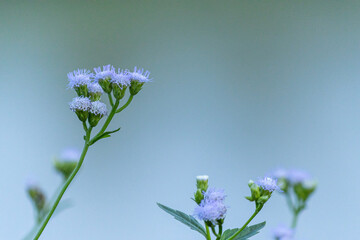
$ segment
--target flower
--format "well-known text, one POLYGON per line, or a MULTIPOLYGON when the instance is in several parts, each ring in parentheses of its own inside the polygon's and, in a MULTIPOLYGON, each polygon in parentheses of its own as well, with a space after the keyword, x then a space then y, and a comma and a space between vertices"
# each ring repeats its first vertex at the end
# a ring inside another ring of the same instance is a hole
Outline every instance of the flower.
POLYGON ((88 91, 91 93, 101 93, 101 94, 103 93, 103 89, 102 88, 98 83, 93 83, 93 82, 89 84, 88 85, 88 91))
POLYGON ((108 65, 103 66, 103 68, 101 71, 101 67, 94 68, 95 74, 95 81, 98 81, 100 79, 104 79, 108 78, 112 79, 115 73, 115 68, 111 65, 110 64, 108 65))
POLYGON ((210 188, 205 192, 204 193, 204 199, 208 202, 222 202, 224 201, 226 196, 223 189, 220 189, 210 188))
POLYGON ((276 191, 274 190, 281 191, 279 186, 277 184, 277 180, 269 177, 265 177, 261 179, 260 179, 257 181, 256 182, 257 185, 263 189, 268 191, 271 192, 276 191))
POLYGON ((290 183, 291 184, 303 183, 311 179, 311 178, 310 174, 305 171, 298 169, 291 169, 289 170, 281 168, 279 168, 271 172, 270 176, 275 178, 278 179, 284 179, 290 183))
POLYGON ((78 161, 80 158, 81 152, 76 148, 67 148, 63 150, 60 156, 60 159, 66 161, 78 161))
POLYGON ((282 178, 286 179, 288 176, 289 171, 283 168, 278 168, 276 169, 269 174, 272 177, 278 179, 282 178))
POLYGON ((204 198, 199 205, 195 208, 194 212, 194 216, 195 216, 200 220, 206 221, 210 221, 214 224, 216 224, 216 220, 224 219, 227 211, 227 207, 225 206, 224 202, 226 195, 224 194, 224 190, 219 189, 219 190, 213 188, 209 188, 205 193, 204 191, 204 198))
POLYGON ((116 84, 122 88, 124 86, 129 86, 130 84, 130 77, 129 72, 125 70, 125 71, 119 68, 118 71, 118 73, 114 73, 114 75, 111 81, 112 83, 116 84))
POLYGON ((75 112, 78 111, 85 111, 85 112, 90 110, 91 106, 91 102, 89 98, 79 96, 81 97, 75 97, 69 104, 71 110, 75 112))
POLYGON ((273 236, 275 239, 276 240, 289 240, 293 239, 294 234, 294 230, 284 225, 280 225, 273 229, 273 236))
POLYGON ((139 69, 136 67, 134 67, 134 71, 132 72, 127 72, 131 81, 136 81, 141 83, 145 83, 150 81, 151 79, 149 78, 150 72, 148 71, 144 71, 144 69, 139 69))
POLYGON ((96 101, 91 103, 90 113, 95 114, 93 115, 98 115, 102 116, 107 115, 107 109, 106 104, 103 103, 99 101, 96 101))
POLYGON ((287 180, 292 184, 302 183, 306 181, 311 179, 311 178, 310 174, 302 170, 296 169, 291 169, 290 171, 289 169, 287 176, 287 180))
POLYGON ((93 76, 93 73, 86 69, 80 69, 76 70, 67 74, 69 82, 68 86, 71 88, 73 88, 78 87, 82 85, 86 85, 90 83, 93 76))

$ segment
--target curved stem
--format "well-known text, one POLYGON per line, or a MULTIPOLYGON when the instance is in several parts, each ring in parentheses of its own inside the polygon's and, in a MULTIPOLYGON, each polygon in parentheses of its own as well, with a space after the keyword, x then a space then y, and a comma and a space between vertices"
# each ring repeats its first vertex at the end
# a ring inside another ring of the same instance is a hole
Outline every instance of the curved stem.
POLYGON ((60 192, 53 205, 50 210, 45 219, 42 223, 34 239, 35 240, 39 239, 42 233, 50 219, 58 205, 62 197, 70 184, 80 169, 81 167, 89 147, 89 140, 92 128, 91 126, 87 131, 86 135, 86 139, 82 153, 78 163, 76 167, 65 183, 60 192))
POLYGON ((217 237, 219 237, 219 235, 217 234, 214 226, 212 226, 211 229, 213 234, 217 237))
POLYGON ((233 235, 229 238, 226 240, 232 240, 239 234, 243 231, 252 220, 260 211, 261 210, 263 205, 262 205, 258 207, 253 214, 243 226, 233 235))
POLYGON ((130 96, 127 102, 121 107, 115 112, 118 113, 125 109, 131 102, 133 99, 133 95, 130 95, 130 96))
POLYGON ((112 93, 108 93, 108 96, 110 104, 113 108, 114 105, 113 100, 111 94, 112 93))
POLYGON ((92 145, 93 141, 98 138, 98 137, 104 133, 110 123, 112 119, 116 113, 116 110, 119 105, 119 100, 116 100, 116 101, 113 107, 112 108, 112 109, 103 126, 96 136, 93 137, 89 142, 90 145, 92 145))
POLYGON ((206 232, 207 236, 206 237, 207 240, 211 240, 210 231, 209 232, 209 227, 205 222, 206 232))

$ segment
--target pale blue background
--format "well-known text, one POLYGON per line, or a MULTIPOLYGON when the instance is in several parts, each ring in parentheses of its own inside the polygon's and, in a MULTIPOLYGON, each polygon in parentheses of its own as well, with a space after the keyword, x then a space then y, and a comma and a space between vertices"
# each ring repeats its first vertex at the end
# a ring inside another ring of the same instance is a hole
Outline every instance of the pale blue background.
MULTIPOLYGON (((72 199, 75 206, 51 220, 41 239, 52 240, 75 239, 93 240, 98 239, 114 240, 121 239, 194 240, 202 237, 173 220, 154 204, 158 201, 191 214, 194 205, 190 198, 194 190, 195 176, 199 174, 209 174, 211 186, 224 187, 228 195, 227 204, 231 206, 226 221, 226 227, 237 227, 249 217, 254 207, 242 197, 248 194, 247 180, 263 175, 276 166, 300 167, 312 173, 319 182, 319 189, 309 203, 309 209, 300 218, 298 229, 298 240, 341 239, 356 239, 360 232, 359 182, 360 128, 360 1, 329 1, 236 0, 230 1, 128 1, 124 2, 84 1, 55 2, 35 1, 0 3, 0 150, 1 156, 0 193, 0 239, 21 239, 33 225, 33 210, 24 190, 25 180, 32 175, 50 195, 55 189, 61 178, 52 170, 52 158, 68 146, 82 147, 82 127, 67 105, 74 95, 66 86, 66 74, 76 68, 89 68, 108 63, 128 68, 138 64, 150 70, 154 79, 135 99, 130 107, 111 124, 111 128, 122 127, 121 132, 97 144, 91 149, 80 173, 64 197, 72 199)), ((270 239, 270 229, 279 223, 290 221, 290 216, 282 198, 276 194, 253 223, 267 220, 268 226, 253 240, 270 239)))

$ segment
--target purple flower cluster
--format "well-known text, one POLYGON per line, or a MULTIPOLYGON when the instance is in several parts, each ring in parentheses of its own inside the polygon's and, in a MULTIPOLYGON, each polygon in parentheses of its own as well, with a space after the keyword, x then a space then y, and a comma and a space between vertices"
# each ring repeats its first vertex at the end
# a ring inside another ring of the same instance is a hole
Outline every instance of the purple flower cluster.
POLYGON ((291 184, 303 183, 307 181, 311 180, 311 175, 308 173, 302 170, 296 169, 289 169, 289 170, 281 168, 278 168, 270 174, 271 176, 276 178, 279 179, 285 179, 291 184))
POLYGON ((280 187, 277 184, 277 179, 275 179, 268 177, 263 177, 265 178, 257 179, 259 180, 255 182, 258 186, 267 191, 272 192, 276 190, 279 191, 281 191, 280 187))
POLYGON ((294 230, 284 225, 280 225, 273 229, 273 236, 275 239, 276 240, 292 240, 294 236, 294 230))
POLYGON ((195 208, 194 212, 194 216, 195 216, 200 220, 206 221, 210 221, 216 224, 216 220, 224 219, 227 211, 227 207, 225 206, 224 201, 226 196, 224 192, 224 190, 220 189, 210 188, 205 192, 204 193, 204 198, 199 205, 195 208))

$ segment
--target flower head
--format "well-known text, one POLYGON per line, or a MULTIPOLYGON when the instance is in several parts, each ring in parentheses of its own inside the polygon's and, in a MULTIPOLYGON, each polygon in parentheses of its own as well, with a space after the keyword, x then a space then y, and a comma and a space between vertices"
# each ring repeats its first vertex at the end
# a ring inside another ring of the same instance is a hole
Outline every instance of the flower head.
POLYGON ((103 66, 103 69, 101 69, 101 67, 94 68, 95 74, 95 80, 98 81, 99 79, 103 79, 110 78, 112 79, 115 73, 115 68, 111 65, 110 64, 108 65, 103 66))
POLYGON ((85 97, 75 97, 69 104, 71 110, 75 112, 78 111, 85 111, 85 112, 90 110, 91 106, 91 102, 89 98, 85 97))
POLYGON ((62 160, 69 161, 78 161, 80 158, 81 152, 76 148, 67 148, 63 150, 60 156, 61 161, 62 160))
POLYGON ((89 84, 88 85, 88 91, 91 93, 101 93, 101 94, 103 93, 103 89, 102 88, 98 83, 93 83, 93 82, 89 84))
POLYGON ((310 174, 302 170, 296 169, 291 169, 290 171, 289 169, 287 176, 287 180, 292 184, 302 183, 311 179, 311 178, 310 174))
POLYGON ((277 180, 269 177, 264 177, 255 182, 260 187, 265 190, 272 192, 276 190, 279 191, 281 191, 279 186, 277 184, 277 180))
POLYGON ((103 103, 99 101, 96 101, 91 103, 90 113, 93 113, 91 114, 102 116, 107 115, 107 109, 106 104, 103 103))
POLYGON ((224 202, 226 195, 224 194, 224 190, 219 189, 219 190, 213 188, 209 188, 205 193, 204 191, 204 198, 199 205, 195 208, 194 213, 195 216, 199 219, 205 221, 210 221, 216 224, 216 220, 224 219, 227 211, 227 208, 224 202))
POLYGON ((73 88, 78 87, 82 85, 86 85, 90 83, 93 76, 93 73, 86 69, 80 69, 76 70, 67 74, 69 82, 68 86, 71 88, 73 88))
POLYGON ((293 239, 294 234, 294 230, 284 225, 280 225, 273 229, 273 237, 277 240, 289 240, 293 239))
POLYGON ((128 71, 123 71, 125 70, 118 69, 118 73, 115 73, 111 81, 112 83, 116 84, 121 87, 124 86, 129 86, 130 84, 130 76, 128 71))
POLYGON ((128 72, 129 77, 131 81, 136 81, 140 83, 145 83, 150 81, 151 79, 149 78, 150 74, 150 72, 148 71, 144 71, 144 69, 139 69, 136 67, 134 67, 134 71, 132 72, 128 72))
POLYGON ((224 190, 222 189, 209 188, 205 193, 204 191, 204 198, 208 203, 213 202, 222 202, 224 201, 226 196, 224 190))

